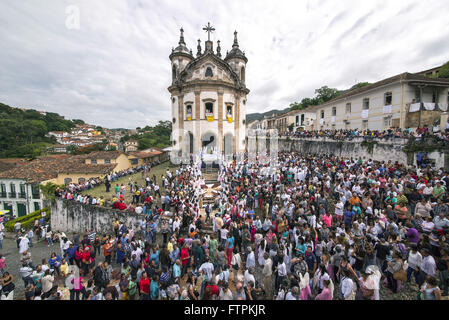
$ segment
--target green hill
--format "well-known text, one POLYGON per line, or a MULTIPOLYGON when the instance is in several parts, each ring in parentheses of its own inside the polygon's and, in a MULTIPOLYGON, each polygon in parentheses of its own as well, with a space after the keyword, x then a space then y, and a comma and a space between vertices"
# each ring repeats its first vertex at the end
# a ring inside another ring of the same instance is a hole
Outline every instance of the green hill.
POLYGON ((11 107, 7 105, 0 103, 0 158, 12 158, 16 157, 33 158, 44 153, 46 148, 51 145, 56 143, 55 138, 48 138, 44 136, 50 131, 67 131, 76 126, 74 122, 63 117, 56 113, 47 112, 42 114, 34 109, 24 110, 11 107))

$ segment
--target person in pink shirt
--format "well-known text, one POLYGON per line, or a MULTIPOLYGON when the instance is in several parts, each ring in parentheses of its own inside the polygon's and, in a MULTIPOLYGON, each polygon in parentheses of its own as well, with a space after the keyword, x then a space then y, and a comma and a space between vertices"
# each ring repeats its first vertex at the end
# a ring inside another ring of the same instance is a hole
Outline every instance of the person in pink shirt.
POLYGON ((323 222, 329 227, 331 227, 332 223, 332 215, 327 212, 326 212, 322 219, 323 222))
POLYGON ((4 270, 6 267, 6 258, 2 256, 4 255, 0 254, 0 271, 2 275, 4 274, 4 270))
POLYGON ((333 296, 331 291, 329 287, 330 285, 330 280, 324 280, 323 283, 324 287, 322 291, 315 297, 315 300, 332 300, 333 298, 333 296))

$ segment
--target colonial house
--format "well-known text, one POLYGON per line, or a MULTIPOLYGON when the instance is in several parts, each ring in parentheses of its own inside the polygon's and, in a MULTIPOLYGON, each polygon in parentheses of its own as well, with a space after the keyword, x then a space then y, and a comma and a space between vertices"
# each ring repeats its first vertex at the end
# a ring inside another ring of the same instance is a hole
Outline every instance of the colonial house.
POLYGON ((129 140, 124 143, 125 151, 126 153, 130 152, 134 152, 137 151, 138 147, 138 142, 135 140, 129 140))
POLYGON ((392 128, 415 128, 419 126, 433 126, 440 118, 442 112, 448 111, 449 95, 449 79, 437 78, 430 78, 421 74, 412 74, 407 72, 377 82, 369 85, 346 92, 336 98, 321 105, 308 107, 305 111, 309 113, 315 113, 316 118, 310 130, 333 129, 341 129, 382 130, 392 128))
POLYGON ((128 156, 128 158, 132 167, 135 167, 156 161, 164 162, 168 159, 167 156, 168 152, 155 148, 151 148, 142 151, 136 152, 131 152, 128 156))
POLYGON ((83 156, 85 160, 84 163, 86 164, 90 164, 94 165, 99 164, 115 164, 113 171, 117 172, 120 171, 125 170, 131 167, 130 162, 127 156, 123 152, 119 151, 96 151, 83 156))
POLYGON ((67 145, 60 144, 56 144, 56 145, 51 146, 47 148, 47 152, 48 151, 52 153, 66 153, 67 151, 67 145))
POLYGON ((89 164, 85 163, 85 156, 76 156, 60 155, 52 156, 40 157, 34 160, 23 163, 0 173, 0 208, 7 210, 12 214, 19 217, 43 208, 44 204, 44 197, 39 186, 46 183, 51 182, 56 184, 81 183, 91 178, 97 177, 102 178, 107 174, 113 171, 117 164, 89 164))
MULTIPOLYGON (((305 110, 296 110, 292 112, 293 124, 293 131, 302 130, 312 130, 312 128, 313 124, 316 119, 316 113, 312 112, 308 112, 305 110)), ((290 125, 290 123, 287 124, 290 125)))

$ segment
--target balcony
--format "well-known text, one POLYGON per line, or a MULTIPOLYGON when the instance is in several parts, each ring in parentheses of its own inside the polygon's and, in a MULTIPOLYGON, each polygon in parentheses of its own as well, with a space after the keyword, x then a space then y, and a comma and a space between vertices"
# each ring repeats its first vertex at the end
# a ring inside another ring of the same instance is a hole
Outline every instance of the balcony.
POLYGON ((26 199, 26 194, 24 193, 20 193, 19 192, 18 197, 22 199, 26 199))
POLYGON ((7 197, 7 193, 2 191, 1 193, 0 191, 0 198, 6 198, 7 197))
POLYGON ((9 198, 16 198, 17 197, 17 193, 15 192, 9 192, 9 198))
POLYGON ((38 193, 33 193, 32 195, 32 199, 40 199, 40 194, 38 193))

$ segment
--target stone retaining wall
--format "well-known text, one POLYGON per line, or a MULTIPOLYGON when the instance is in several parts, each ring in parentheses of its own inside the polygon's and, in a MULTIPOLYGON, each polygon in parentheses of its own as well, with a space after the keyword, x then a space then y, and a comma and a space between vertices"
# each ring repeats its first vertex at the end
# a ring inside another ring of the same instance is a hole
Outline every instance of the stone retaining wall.
POLYGON ((127 212, 99 206, 87 205, 76 202, 63 199, 57 199, 53 201, 51 209, 51 224, 52 230, 59 231, 84 233, 93 230, 101 234, 109 234, 113 232, 113 222, 115 218, 124 223, 129 227, 132 226, 136 231, 139 224, 140 216, 135 213, 127 212))

